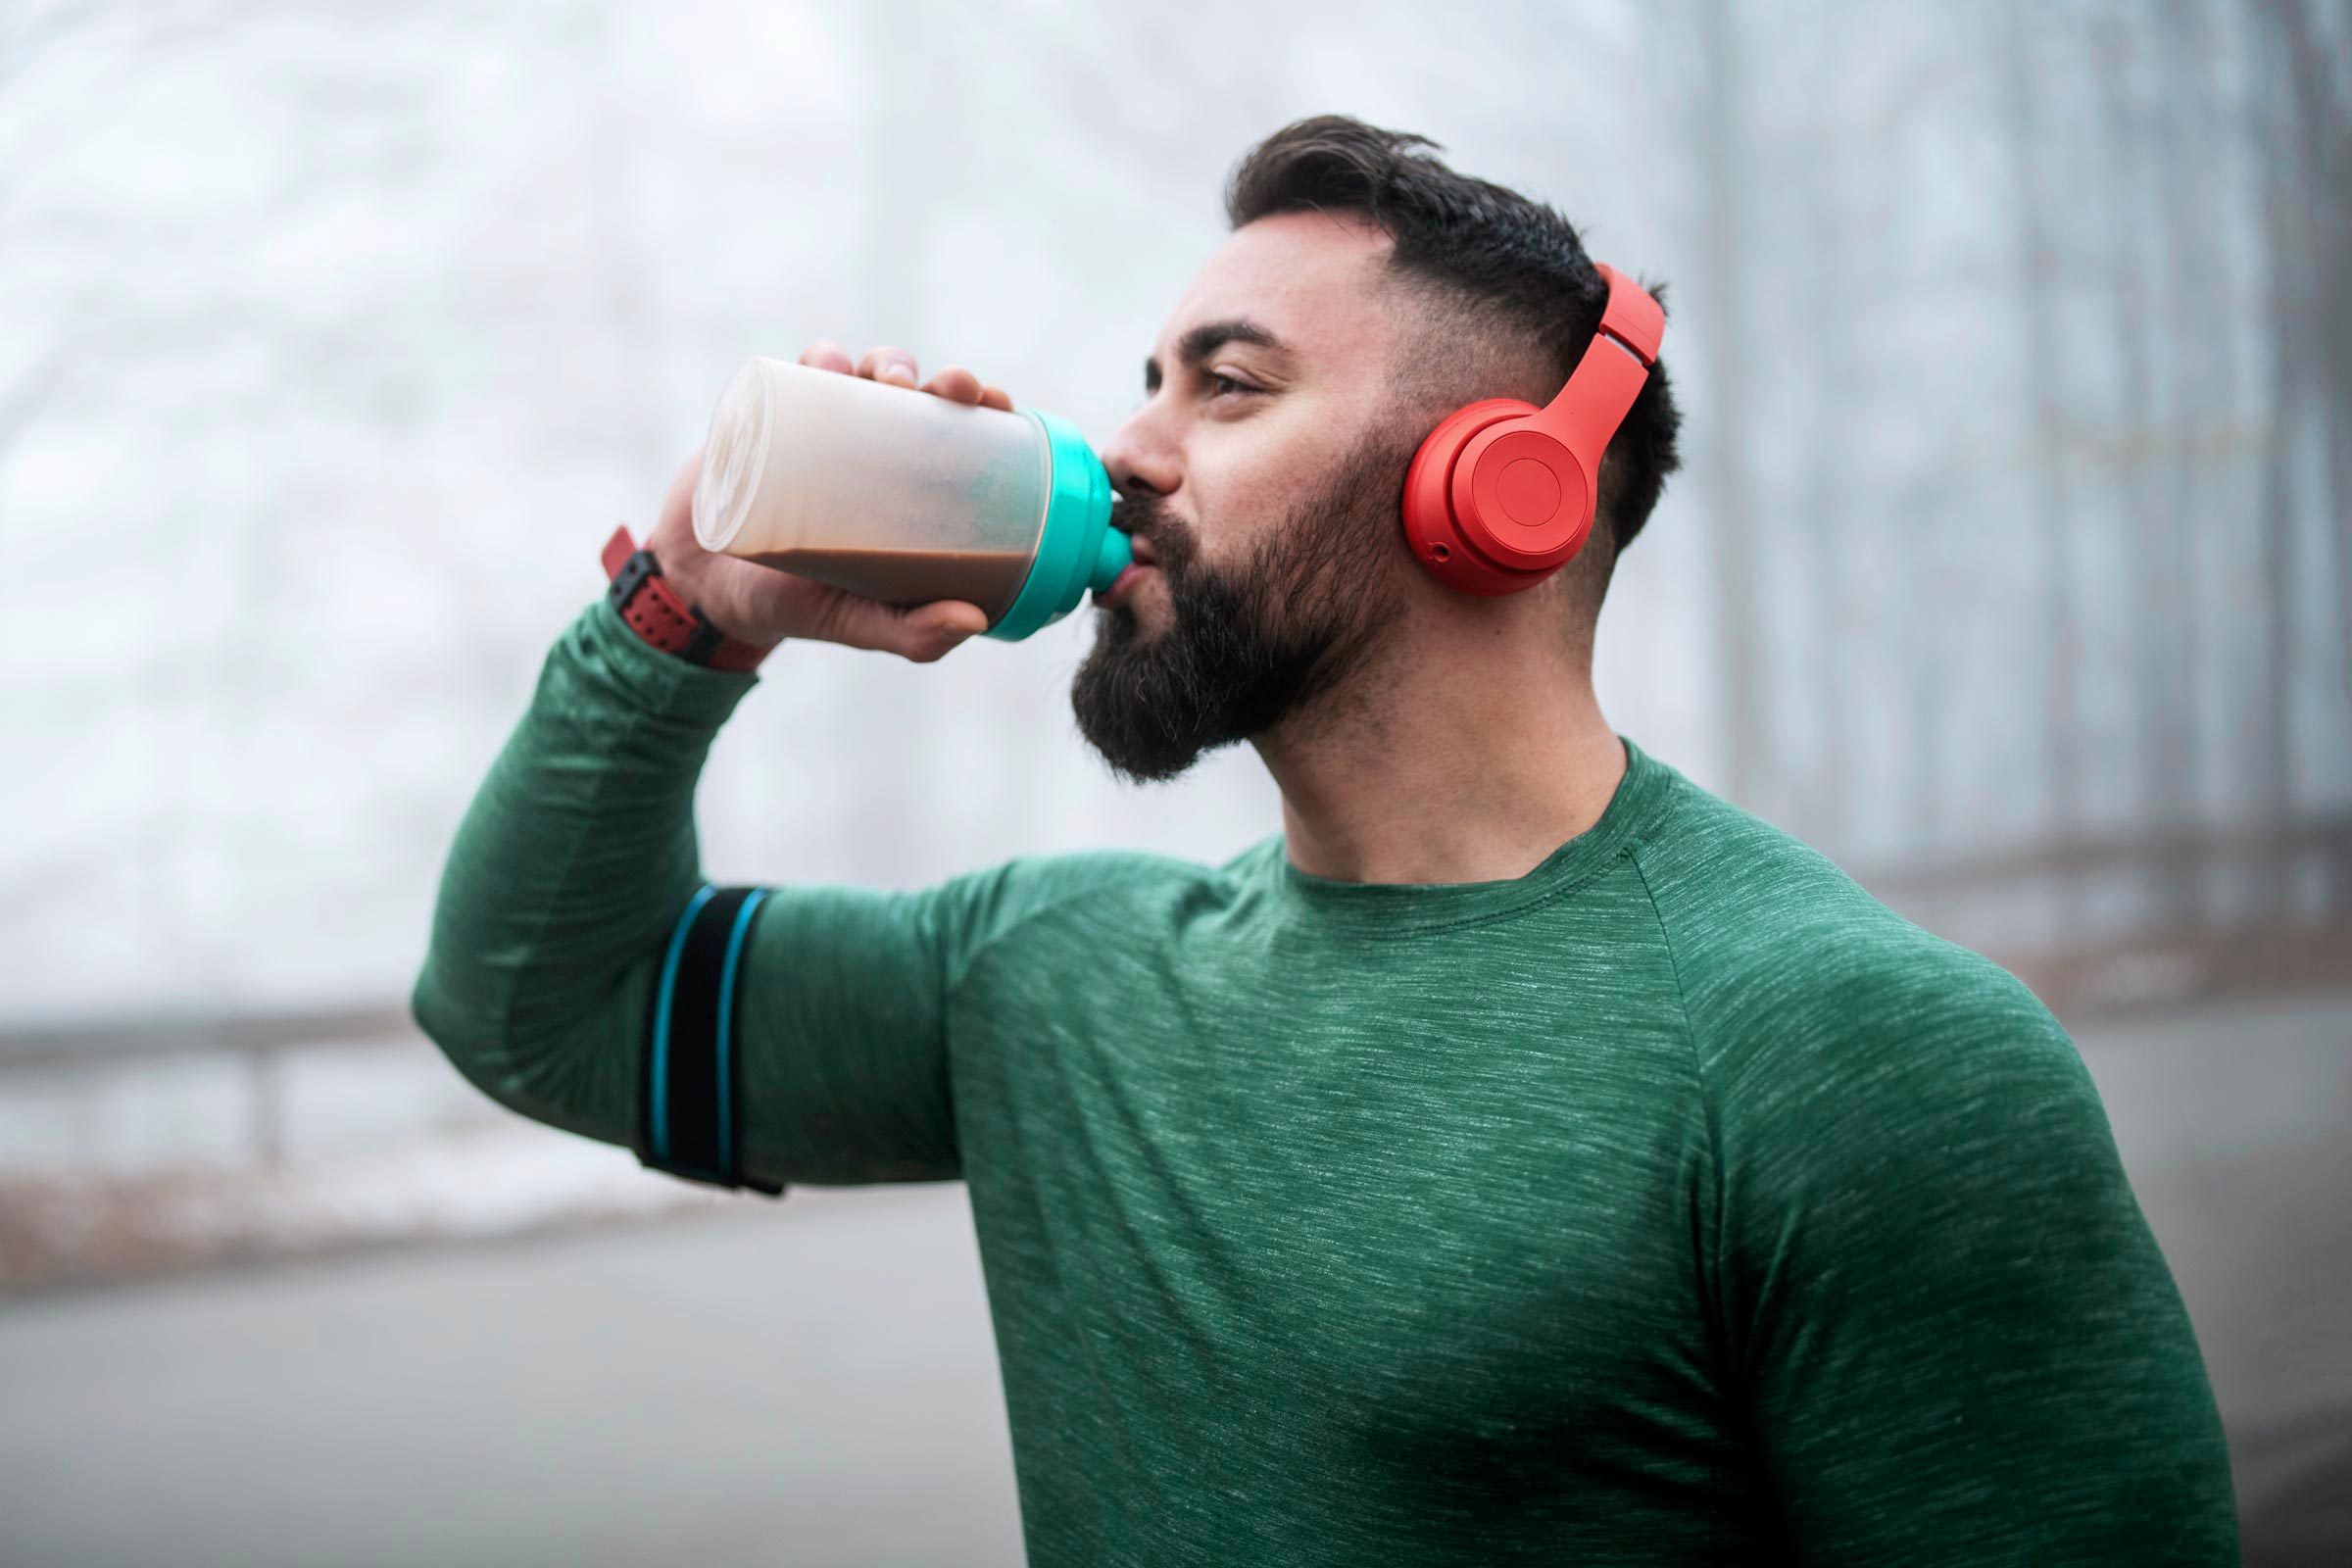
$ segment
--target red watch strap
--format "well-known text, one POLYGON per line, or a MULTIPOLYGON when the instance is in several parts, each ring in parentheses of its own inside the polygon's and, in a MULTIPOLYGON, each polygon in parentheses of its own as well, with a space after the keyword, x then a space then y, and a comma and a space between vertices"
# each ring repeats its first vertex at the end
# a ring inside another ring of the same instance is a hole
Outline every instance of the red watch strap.
POLYGON ((630 556, 635 553, 636 546, 625 524, 616 528, 602 550, 601 560, 609 581, 616 577, 630 556))
POLYGON ((609 580, 616 585, 615 605, 624 619, 646 642, 662 651, 721 671, 750 672, 771 650, 719 633, 700 611, 687 605, 663 577, 648 553, 634 582, 623 589, 617 582, 640 554, 624 524, 608 539, 600 556, 609 580))

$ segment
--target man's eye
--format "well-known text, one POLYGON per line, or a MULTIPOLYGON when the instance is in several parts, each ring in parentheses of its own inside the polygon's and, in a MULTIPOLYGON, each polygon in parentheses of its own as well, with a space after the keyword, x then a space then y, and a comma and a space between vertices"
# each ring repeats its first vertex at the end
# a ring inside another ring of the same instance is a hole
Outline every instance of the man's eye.
POLYGON ((1212 396, 1226 395, 1215 390, 1219 383, 1229 387, 1240 393, 1249 393, 1260 390, 1230 375, 1211 372, 1207 377, 1212 387, 1212 396))

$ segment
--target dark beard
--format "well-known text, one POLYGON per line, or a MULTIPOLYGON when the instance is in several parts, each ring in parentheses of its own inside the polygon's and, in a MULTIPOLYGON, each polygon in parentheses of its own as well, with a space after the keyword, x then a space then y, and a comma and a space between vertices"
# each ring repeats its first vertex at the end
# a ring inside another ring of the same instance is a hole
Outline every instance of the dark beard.
POLYGON ((1400 600, 1395 559, 1404 552, 1398 510, 1412 448, 1376 429, 1339 462, 1321 491, 1259 541, 1236 567, 1215 570, 1200 561, 1192 531, 1169 522, 1157 494, 1119 503, 1112 523, 1152 543, 1173 612, 1172 624, 1145 641, 1132 602, 1102 609, 1097 643, 1076 671, 1070 696, 1079 730, 1117 775, 1133 783, 1172 781, 1209 752, 1260 735, 1330 691, 1360 665, 1400 600))

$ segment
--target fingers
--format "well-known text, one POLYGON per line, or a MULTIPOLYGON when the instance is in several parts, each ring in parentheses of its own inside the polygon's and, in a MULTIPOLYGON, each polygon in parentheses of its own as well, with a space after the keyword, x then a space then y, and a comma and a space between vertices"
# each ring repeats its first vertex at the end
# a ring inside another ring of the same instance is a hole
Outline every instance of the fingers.
POLYGON ((964 405, 972 405, 1012 412, 1012 402, 1009 394, 999 388, 983 385, 974 373, 960 366, 951 366, 941 369, 923 386, 923 390, 964 405))
POLYGON ((917 385, 916 363, 913 356, 899 348, 884 346, 868 349, 856 365, 856 373, 866 378, 912 388, 917 385))
MULTIPOLYGON (((918 368, 915 356, 894 346, 875 346, 854 361, 844 349, 829 339, 817 339, 805 350, 797 363, 909 388, 918 388, 918 368)), ((945 367, 918 389, 962 404, 1013 412, 1012 398, 1004 389, 983 384, 972 370, 959 366, 945 367)))
POLYGON ((903 609, 844 592, 833 604, 832 623, 818 634, 822 639, 864 650, 893 653, 916 662, 932 662, 987 627, 987 616, 977 606, 958 601, 943 601, 903 609))
POLYGON ((922 390, 961 404, 969 405, 977 402, 982 394, 982 387, 977 377, 970 371, 960 367, 951 366, 940 370, 923 386, 922 390))
POLYGON ((800 357, 798 363, 803 366, 847 373, 857 373, 857 367, 845 350, 830 340, 820 339, 813 342, 800 357))
POLYGON ((915 662, 933 662, 987 628, 987 616, 978 607, 964 602, 941 601, 901 612, 901 640, 894 650, 915 662))

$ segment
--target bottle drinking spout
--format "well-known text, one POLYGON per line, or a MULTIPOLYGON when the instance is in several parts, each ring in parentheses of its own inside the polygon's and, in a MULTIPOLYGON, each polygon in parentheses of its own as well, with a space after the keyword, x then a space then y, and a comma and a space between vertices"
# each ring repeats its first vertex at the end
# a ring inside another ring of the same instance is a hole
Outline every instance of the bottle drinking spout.
POLYGON ((1106 526, 1088 587, 1095 593, 1104 593, 1134 561, 1132 542, 1127 533, 1106 526))

